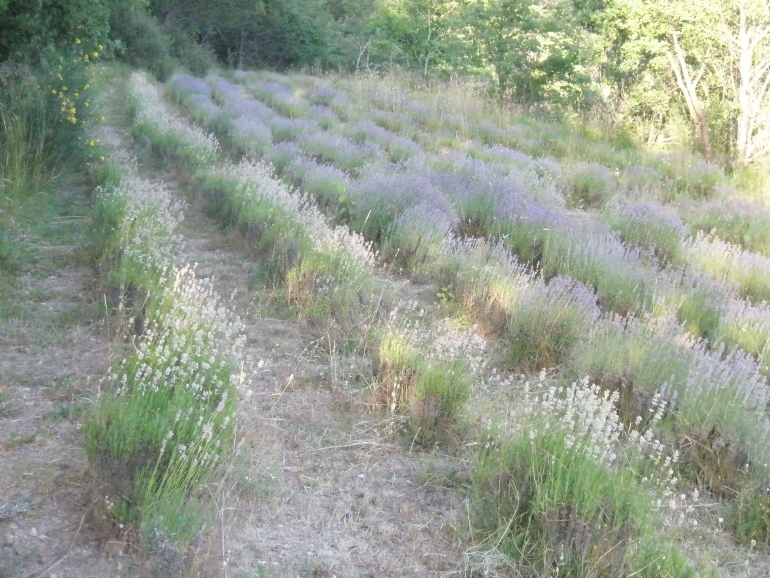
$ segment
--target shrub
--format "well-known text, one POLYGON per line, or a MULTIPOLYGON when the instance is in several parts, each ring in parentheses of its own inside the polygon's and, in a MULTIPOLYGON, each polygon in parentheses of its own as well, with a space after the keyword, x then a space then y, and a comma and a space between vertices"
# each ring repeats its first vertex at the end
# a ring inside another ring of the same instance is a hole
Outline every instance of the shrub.
POLYGON ((705 235, 699 232, 684 248, 690 263, 705 273, 732 286, 741 296, 750 300, 755 303, 770 301, 770 257, 744 251, 738 246, 727 243, 712 235, 705 235))
POLYGON ((625 430, 614 409, 617 398, 582 380, 567 387, 544 387, 542 375, 537 389, 522 405, 515 418, 517 427, 511 437, 500 440, 499 447, 482 455, 475 466, 472 477, 474 528, 482 541, 491 541, 512 561, 524 576, 534 577, 549 575, 614 577, 624 575, 679 578, 696 575, 679 552, 674 547, 660 545, 652 503, 646 488, 637 484, 626 466, 655 451, 652 435, 634 430, 627 443, 622 440, 625 430), (615 465, 619 456, 624 456, 619 467, 615 465))
POLYGON ((412 440, 425 446, 444 443, 453 440, 461 411, 470 394, 470 382, 468 370, 462 360, 455 360, 449 363, 424 356, 419 353, 413 336, 403 331, 390 331, 383 336, 378 353, 378 377, 373 386, 373 405, 385 409, 393 415, 407 413, 407 428, 412 440))
POLYGON ((186 69, 195 76, 202 77, 204 76, 217 65, 216 57, 209 48, 196 42, 190 33, 180 28, 172 28, 165 31, 171 41, 171 51, 177 59, 182 67, 186 69))
POLYGON ((578 282, 564 277, 555 277, 546 284, 541 280, 531 286, 518 300, 510 314, 506 337, 509 342, 507 346, 507 361, 510 366, 525 373, 560 365, 570 357, 573 349, 581 339, 585 339, 591 326, 600 316, 596 296, 590 289, 578 282))
POLYGON ((17 205, 26 201, 46 187, 56 175, 72 162, 86 162, 89 158, 88 152, 94 141, 87 139, 83 130, 92 116, 93 72, 86 64, 82 50, 73 52, 47 53, 46 68, 38 71, 8 63, 0 64, 0 161, 0 185, 3 199, 17 205))
POLYGON ((712 233, 726 242, 740 246, 745 250, 761 254, 770 258, 770 213, 762 202, 743 199, 733 196, 713 199, 705 203, 688 202, 681 206, 680 213, 687 223, 696 230, 707 234, 712 233))
POLYGON ((648 201, 619 201, 607 210, 607 221, 623 242, 652 254, 663 264, 676 263, 681 260, 683 238, 688 231, 676 212, 669 207, 648 201))
POLYGON ((106 514, 115 521, 136 524, 147 535, 159 530, 176 544, 188 544, 200 527, 200 501, 203 489, 232 444, 236 395, 233 375, 239 348, 238 326, 221 307, 217 297, 207 282, 196 279, 191 269, 180 269, 160 281, 160 291, 150 295, 146 314, 148 330, 138 339, 136 352, 113 369, 111 380, 114 389, 99 399, 85 425, 86 448, 90 461, 106 487, 106 514))
POLYGON ((563 186, 569 206, 583 208, 591 208, 600 207, 609 199, 616 189, 615 178, 607 167, 594 163, 580 163, 567 169, 563 177, 563 186))

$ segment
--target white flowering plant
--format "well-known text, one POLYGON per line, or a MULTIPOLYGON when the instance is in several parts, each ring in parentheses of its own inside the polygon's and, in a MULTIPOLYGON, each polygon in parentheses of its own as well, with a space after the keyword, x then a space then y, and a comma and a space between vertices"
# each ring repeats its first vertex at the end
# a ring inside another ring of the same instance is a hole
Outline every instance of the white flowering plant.
POLYGON ((86 426, 87 449, 98 469, 108 477, 119 471, 126 478, 120 482, 126 491, 125 511, 118 514, 136 523, 135 516, 142 514, 141 525, 150 523, 145 513, 166 516, 165 530, 174 534, 193 530, 197 516, 190 516, 197 506, 185 507, 189 497, 197 494, 210 479, 222 457, 231 449, 237 397, 237 377, 235 365, 240 348, 239 325, 222 305, 209 282, 195 278, 193 268, 176 269, 160 283, 160 290, 150 296, 146 310, 147 328, 136 340, 134 353, 115 367, 110 376, 111 390, 99 399, 86 426), (126 508, 133 503, 139 508, 126 508))
MULTIPOLYGON (((528 575, 613 576, 696 576, 681 553, 674 547, 662 546, 658 534, 651 484, 639 482, 629 465, 653 456, 661 457, 661 467, 669 468, 676 455, 665 455, 662 445, 648 428, 628 430, 616 412, 617 394, 605 391, 585 380, 566 386, 549 385, 543 373, 514 416, 514 431, 491 450, 484 450, 472 474, 474 525, 482 540, 493 540, 510 559, 518 560, 528 575)), ((657 412, 652 420, 659 420, 662 412, 657 412)))
POLYGON ((114 366, 84 426, 87 455, 106 494, 100 511, 108 520, 137 527, 147 535, 159 532, 179 546, 189 542, 205 520, 202 491, 233 448, 238 376, 236 365, 242 346, 240 323, 220 301, 210 281, 196 278, 194 266, 177 266, 182 240, 178 232, 183 208, 159 182, 138 178, 134 160, 113 143, 113 151, 105 155, 106 187, 99 191, 96 213, 99 249, 108 275, 121 292, 118 310, 134 317, 126 320, 131 328, 132 353, 114 366), (137 302, 125 303, 127 295, 137 302))

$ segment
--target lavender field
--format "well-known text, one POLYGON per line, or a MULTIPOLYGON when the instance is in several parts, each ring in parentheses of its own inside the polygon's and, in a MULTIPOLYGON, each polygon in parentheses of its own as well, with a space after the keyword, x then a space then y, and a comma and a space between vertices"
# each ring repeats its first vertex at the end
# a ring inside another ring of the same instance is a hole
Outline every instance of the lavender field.
MULTIPOLYGON (((439 478, 465 510, 446 542, 453 550, 441 564, 419 566, 420 575, 511 576, 761 576, 768 567, 760 555, 770 544, 770 384, 770 208, 763 197, 740 188, 717 165, 678 153, 654 154, 615 146, 576 129, 541 123, 492 105, 461 84, 421 90, 387 77, 326 77, 237 72, 200 78, 180 74, 160 86, 135 73, 127 83, 134 140, 145 143, 162 166, 203 199, 206 212, 245 244, 254 262, 254 282, 326 347, 330 390, 382 427, 383 436, 409 455, 441 455, 461 465, 439 478), (345 364, 368 371, 337 372, 345 364)), ((159 448, 153 476, 136 478, 147 504, 176 504, 216 472, 210 461, 231 459, 217 448, 252 443, 232 422, 253 411, 238 372, 242 337, 214 296, 174 259, 179 209, 134 183, 130 165, 122 169, 125 197, 107 196, 106 218, 127 223, 113 240, 123 287, 144 288, 152 297, 142 311, 158 329, 139 335, 138 353, 113 374, 123 405, 157 385, 152 375, 177 371, 194 356, 196 377, 195 410, 170 402, 165 420, 189 410, 184 430, 190 441, 177 445, 168 463, 161 459, 174 436, 153 430, 145 435, 159 448), (187 303, 198 292, 212 321, 196 317, 187 303), (190 465, 188 447, 204 456, 190 465), (173 297, 188 285, 191 297, 173 297)), ((189 545, 193 531, 162 508, 163 515, 143 516, 140 523, 189 545)), ((92 423, 93 454, 106 454, 100 437, 121 412, 106 404, 92 423)), ((356 575, 353 564, 335 556, 332 566, 313 576, 356 575)), ((252 574, 244 557, 235 576, 291 575, 268 565, 252 574)), ((375 575, 414 575, 414 571, 383 565, 375 575)))

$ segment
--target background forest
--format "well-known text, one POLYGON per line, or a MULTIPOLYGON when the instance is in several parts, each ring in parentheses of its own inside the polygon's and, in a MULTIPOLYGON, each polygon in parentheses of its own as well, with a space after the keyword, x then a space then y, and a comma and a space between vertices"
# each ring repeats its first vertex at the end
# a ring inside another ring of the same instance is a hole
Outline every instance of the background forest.
POLYGON ((766 0, 716 0, 709 2, 674 0, 552 0, 534 3, 516 0, 227 0, 212 3, 205 0, 0 0, 0 62, 48 64, 58 55, 84 47, 148 69, 164 80, 179 62, 198 75, 216 62, 239 68, 388 71, 398 68, 419 72, 425 78, 469 77, 498 98, 554 115, 579 114, 601 120, 604 128, 644 144, 662 146, 692 146, 728 167, 747 166, 766 156, 770 147, 770 3, 766 0))

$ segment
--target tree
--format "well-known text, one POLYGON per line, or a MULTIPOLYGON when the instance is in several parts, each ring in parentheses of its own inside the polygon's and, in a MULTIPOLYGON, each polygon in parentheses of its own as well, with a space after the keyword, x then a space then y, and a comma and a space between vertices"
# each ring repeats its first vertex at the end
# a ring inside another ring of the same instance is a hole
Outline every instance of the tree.
POLYGON ((478 61, 492 70, 499 93, 521 102, 546 101, 563 104, 579 102, 589 95, 591 83, 590 71, 594 61, 593 34, 581 24, 581 12, 571 0, 554 0, 544 3, 534 3, 523 0, 466 0, 464 15, 468 37, 478 61))
POLYGON ((399 51, 407 57, 407 64, 416 63, 422 71, 423 77, 427 76, 432 66, 444 71, 452 69, 452 61, 457 52, 456 48, 458 37, 455 25, 460 2, 449 0, 383 0, 370 22, 370 27, 387 49, 399 51))
POLYGON ((207 0, 151 0, 153 12, 163 20, 167 29, 181 28, 192 33, 202 42, 211 46, 221 61, 236 67, 257 66, 282 68, 307 65, 323 65, 326 57, 331 51, 330 40, 333 36, 329 30, 334 21, 324 0, 221 0, 214 2, 207 0))
POLYGON ((720 37, 735 66, 737 100, 735 162, 740 165, 748 165, 770 152, 770 1, 759 1, 739 0, 737 7, 737 15, 733 13, 732 18, 736 25, 724 28, 720 37))
POLYGON ((92 52, 98 50, 98 46, 106 42, 109 29, 109 4, 107 0, 0 0, 0 62, 10 59, 23 60, 37 60, 49 49, 59 49, 77 43, 81 45, 84 50, 92 52))
MULTIPOLYGON (((770 0, 658 0, 651 2, 640 0, 613 0, 605 14, 605 32, 608 39, 607 51, 616 82, 622 79, 625 89, 651 75, 659 87, 673 86, 679 94, 694 129, 694 136, 705 156, 711 157, 714 146, 713 134, 716 130, 722 152, 739 165, 749 164, 770 151, 770 0), (719 124, 715 121, 716 111, 722 111, 723 123, 719 124)), ((658 100, 660 108, 670 107, 664 114, 670 114, 672 103, 658 100)))

